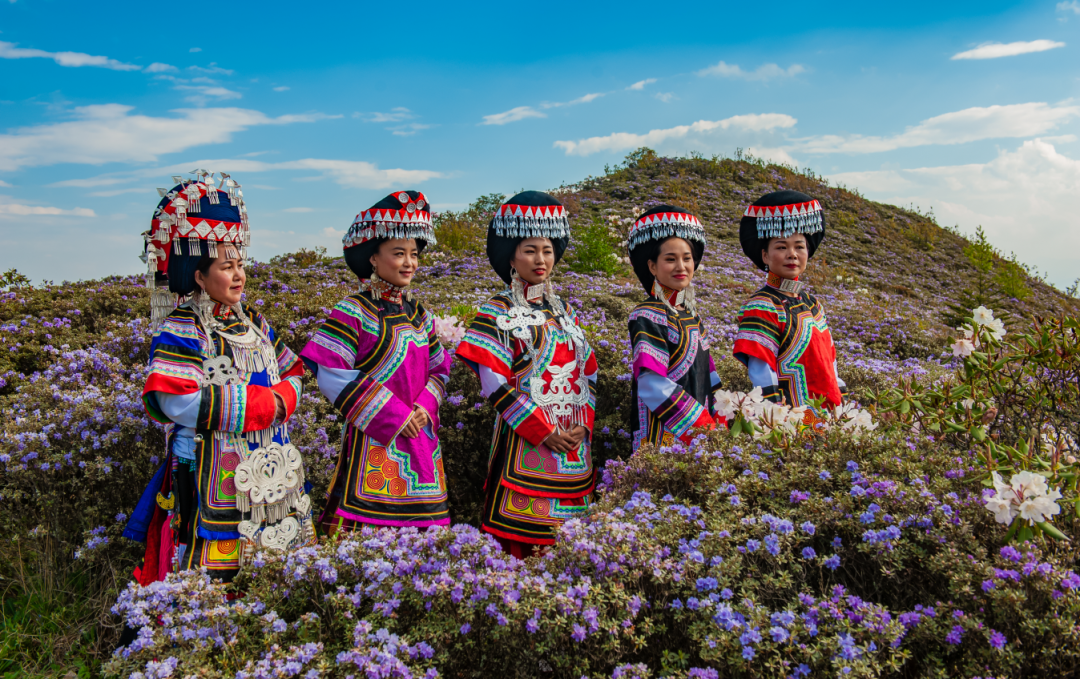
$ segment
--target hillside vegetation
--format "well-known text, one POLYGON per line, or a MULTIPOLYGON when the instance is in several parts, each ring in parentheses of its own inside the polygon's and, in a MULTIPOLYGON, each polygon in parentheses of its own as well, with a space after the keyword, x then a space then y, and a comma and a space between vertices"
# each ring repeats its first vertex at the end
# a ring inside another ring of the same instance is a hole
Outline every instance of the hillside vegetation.
MULTIPOLYGON (((1075 546, 1080 534, 1073 505, 1053 520, 1073 543, 1038 537, 1005 552, 1006 531, 983 506, 982 493, 990 469, 1035 467, 1034 452, 990 453, 986 441, 1037 448, 1045 425, 1078 439, 1077 301, 1000 256, 984 238, 967 239, 925 214, 873 202, 807 174, 749 159, 662 158, 643 148, 604 175, 555 190, 571 212, 575 240, 555 276, 556 290, 579 311, 601 366, 593 456, 606 470, 596 513, 568 529, 547 558, 522 564, 501 559, 477 526, 493 415, 469 372, 455 363, 441 431, 455 530, 436 534, 374 532, 284 558, 268 557, 243 578, 244 603, 222 608, 220 592, 193 573, 154 591, 127 591, 119 609, 147 635, 106 668, 122 624, 111 610, 141 551, 120 537, 123 524, 163 454, 163 433, 143 413, 140 397, 149 349, 149 297, 140 276, 34 286, 9 271, 0 302, 0 673, 186 675, 245 676, 343 676, 378 668, 376 676, 587 676, 801 676, 802 669, 867 676, 1069 676, 1080 663, 1075 546), (686 449, 631 453, 628 313, 644 295, 620 248, 633 217, 654 204, 671 203, 693 210, 706 225, 710 244, 696 284, 700 310, 725 389, 748 390, 744 369, 730 356, 738 307, 762 280, 740 251, 736 229, 746 204, 764 193, 784 188, 800 190, 823 202, 828 232, 807 276, 829 313, 842 375, 882 427, 858 440, 842 431, 759 440, 719 433, 686 449), (1029 332, 1029 343, 979 369, 953 353, 956 329, 980 305, 992 308, 1013 337, 1029 332), (967 381, 967 392, 932 394, 967 381)), ((302 250, 248 267, 247 298, 296 352, 356 281, 340 258, 302 250)), ((414 293, 438 315, 468 321, 480 303, 502 287, 482 255, 484 227, 499 196, 485 196, 467 210, 437 217, 440 246, 425 253, 414 293)), ((320 500, 336 461, 341 423, 311 381, 290 426, 320 500)), ((1061 444, 1050 476, 1075 501, 1074 444, 1061 444)))

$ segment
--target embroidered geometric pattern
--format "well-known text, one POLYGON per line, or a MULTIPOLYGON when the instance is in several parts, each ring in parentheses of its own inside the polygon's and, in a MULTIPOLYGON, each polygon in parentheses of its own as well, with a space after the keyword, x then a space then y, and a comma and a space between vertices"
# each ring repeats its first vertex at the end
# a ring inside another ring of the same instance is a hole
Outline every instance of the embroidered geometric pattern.
POLYGON ((629 327, 632 349, 632 397, 637 409, 632 445, 635 451, 644 443, 660 444, 666 434, 676 438, 682 437, 700 421, 708 421, 712 411, 711 387, 712 359, 702 342, 699 319, 685 310, 670 312, 659 299, 651 296, 633 308, 629 318, 629 327), (655 410, 651 410, 639 396, 639 380, 644 369, 670 381, 671 392, 655 410))
MULTIPOLYGON (((528 311, 542 316, 543 323, 526 327, 525 340, 502 328, 511 323, 511 308, 520 313, 507 290, 483 304, 456 353, 475 372, 483 366, 508 380, 488 397, 498 413, 490 451, 482 529, 497 536, 533 544, 553 544, 552 527, 575 515, 576 507, 585 508, 596 479, 588 444, 562 455, 541 444, 555 428, 550 415, 534 399, 534 393, 547 394, 559 378, 570 389, 578 389, 577 375, 594 376, 598 367, 591 347, 584 346, 584 365, 577 364, 576 349, 548 300, 529 305, 528 311), (534 391, 532 381, 538 380, 534 391)), ((586 429, 591 431, 596 394, 594 381, 586 378, 589 390, 582 418, 586 429)), ((569 321, 580 328, 579 319, 570 304, 564 306, 569 321)))
POLYGON ((352 371, 356 376, 339 392, 334 405, 347 421, 340 454, 323 521, 337 517, 366 524, 420 527, 449 524, 445 476, 438 438, 439 422, 438 409, 448 381, 451 358, 441 347, 430 315, 421 305, 408 300, 373 299, 367 294, 354 294, 339 302, 301 354, 316 372, 324 367, 352 371), (400 433, 417 405, 427 412, 431 422, 413 439, 400 433))
POLYGON ((767 286, 759 291, 743 306, 739 319, 739 329, 733 349, 735 357, 747 364, 750 356, 764 361, 778 374, 778 392, 784 403, 793 406, 810 405, 810 399, 824 397, 829 405, 839 405, 841 396, 835 373, 835 349, 823 308, 814 296, 805 292, 796 297, 785 295, 767 286))

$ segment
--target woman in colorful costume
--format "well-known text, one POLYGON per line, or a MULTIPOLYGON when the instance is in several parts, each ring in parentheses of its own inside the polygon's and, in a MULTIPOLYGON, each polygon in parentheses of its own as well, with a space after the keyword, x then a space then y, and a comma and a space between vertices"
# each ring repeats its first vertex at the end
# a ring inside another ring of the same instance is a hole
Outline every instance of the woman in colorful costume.
POLYGON ((688 443, 695 428, 711 429, 725 420, 716 416, 714 392, 721 386, 707 343, 701 337, 701 322, 696 312, 692 277, 702 261, 706 241, 704 229, 697 217, 684 209, 669 205, 659 205, 643 213, 632 226, 628 240, 631 264, 648 297, 634 308, 628 321, 632 350, 632 398, 637 407, 633 443, 634 451, 647 442, 655 446, 670 446, 677 440, 688 443))
POLYGON ((423 193, 400 190, 359 214, 344 237, 345 262, 360 279, 360 291, 340 301, 300 354, 317 378, 319 388, 346 420, 341 452, 325 511, 319 522, 331 531, 358 523, 379 525, 424 527, 449 524, 445 475, 438 435, 440 406, 444 399, 452 360, 435 335, 432 316, 407 290, 418 267, 418 256, 426 245, 435 243, 430 207, 423 193))
POLYGON ((813 410, 811 399, 824 399, 824 407, 839 406, 847 388, 837 374, 836 353, 823 306, 799 278, 825 237, 825 225, 821 203, 805 194, 788 189, 767 194, 748 206, 740 225, 740 240, 745 253, 759 270, 766 271, 765 285, 742 306, 738 322, 739 327, 733 350, 734 356, 747 367, 751 381, 769 399, 792 407, 809 406, 804 421, 812 426, 821 415, 813 410))
POLYGON ((150 545, 157 543, 157 555, 149 548, 139 581, 159 580, 173 563, 181 569, 206 568, 212 576, 229 582, 256 547, 286 550, 315 539, 301 456, 289 440, 286 422, 295 409, 302 390, 303 363, 278 337, 261 313, 240 301, 246 279, 242 263, 251 237, 240 185, 223 173, 219 186, 210 172, 199 171, 197 182, 174 177, 177 184, 170 190, 158 189, 162 196, 152 219, 151 230, 144 235, 155 331, 150 350, 150 367, 142 398, 149 416, 166 426, 167 461, 144 496, 156 496, 158 507, 147 521, 148 502, 140 502, 139 512, 150 545), (170 311, 176 296, 188 299, 170 311), (162 511, 168 511, 172 521, 161 521, 162 511))
POLYGON ((569 243, 569 226, 565 208, 549 194, 526 190, 502 205, 488 227, 487 255, 494 270, 509 287, 483 304, 456 353, 480 377, 481 391, 498 412, 490 451, 482 529, 496 537, 505 551, 520 559, 531 555, 537 546, 554 544, 553 529, 566 520, 585 513, 595 481, 590 447, 595 405, 596 360, 573 309, 555 294, 549 276, 569 243))

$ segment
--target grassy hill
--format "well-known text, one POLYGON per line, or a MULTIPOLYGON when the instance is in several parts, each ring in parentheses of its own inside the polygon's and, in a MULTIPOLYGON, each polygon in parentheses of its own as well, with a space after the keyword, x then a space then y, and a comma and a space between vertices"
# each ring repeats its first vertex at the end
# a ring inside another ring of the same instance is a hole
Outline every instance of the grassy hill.
MULTIPOLYGON (((948 373, 958 365, 948 348, 961 312, 983 303, 1006 315, 1011 329, 1036 317, 1078 312, 1078 302, 999 256, 986 241, 971 241, 936 224, 931 216, 865 200, 852 191, 826 185, 814 176, 749 159, 662 158, 642 149, 604 175, 555 190, 573 215, 574 242, 554 277, 559 293, 579 310, 601 365, 594 454, 598 462, 629 459, 630 397, 626 316, 644 294, 622 257, 620 244, 633 217, 653 204, 670 203, 689 208, 705 222, 710 240, 703 269, 695 280, 701 312, 722 379, 731 390, 749 387, 743 369, 730 355, 738 307, 761 283, 761 276, 742 255, 736 231, 745 206, 760 195, 777 189, 797 189, 823 202, 828 236, 807 272, 814 292, 824 302, 838 347, 840 371, 857 397, 911 375, 927 383, 948 373)), ((0 635, 0 672, 98 671, 118 635, 119 621, 109 611, 136 562, 139 549, 119 538, 123 522, 159 462, 164 444, 160 429, 143 415, 140 397, 149 344, 149 297, 139 276, 29 287, 10 274, 0 302, 0 584, 4 593, 0 635)), ((247 299, 267 316, 278 333, 298 352, 335 302, 355 288, 355 279, 340 258, 302 251, 248 267, 247 299)), ((482 254, 483 232, 495 198, 487 196, 465 211, 438 216, 440 247, 425 254, 414 292, 434 313, 468 318, 475 307, 501 287, 482 254)), ((455 523, 477 524, 493 411, 479 396, 474 378, 456 363, 441 431, 455 523)), ((341 423, 310 382, 290 430, 305 456, 318 505, 336 459, 341 423)))

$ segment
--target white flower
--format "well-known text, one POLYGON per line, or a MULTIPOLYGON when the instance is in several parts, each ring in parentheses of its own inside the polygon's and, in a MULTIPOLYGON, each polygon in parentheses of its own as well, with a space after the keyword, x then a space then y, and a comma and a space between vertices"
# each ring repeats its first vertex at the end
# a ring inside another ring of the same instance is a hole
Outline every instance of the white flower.
POLYGON ((1024 520, 1034 523, 1041 523, 1060 513, 1060 507, 1056 502, 1062 497, 1058 489, 1050 490, 1045 477, 1025 470, 1013 475, 1007 485, 996 471, 992 475, 992 481, 995 488, 995 494, 986 500, 985 508, 992 512, 999 523, 1008 524, 1018 515, 1024 520))
POLYGON ((970 339, 958 339, 952 346, 952 351, 955 357, 966 357, 971 355, 975 350, 975 346, 970 339))
POLYGON ((986 502, 985 507, 995 515, 995 520, 999 523, 1006 525, 1010 524, 1017 513, 1014 509, 1012 503, 995 495, 989 498, 986 502))
POLYGON ((718 414, 730 420, 734 419, 735 414, 738 410, 737 394, 729 391, 719 390, 715 393, 716 403, 716 407, 718 414))
POLYGON ((973 310, 973 319, 976 325, 986 325, 994 320, 993 312, 984 306, 980 306, 973 310))
POLYGON ((984 325, 990 332, 992 336, 995 340, 1000 341, 1005 336, 1006 332, 1003 321, 1000 319, 993 319, 984 325))
POLYGON ((1026 497, 1032 494, 1041 495, 1045 495, 1048 491, 1048 486, 1045 477, 1026 470, 1013 475, 1010 484, 1013 490, 1021 497, 1026 497))
POLYGON ((970 411, 974 407, 975 403, 974 399, 968 398, 969 399, 964 399, 961 403, 966 410, 970 411))
POLYGON ((458 318, 454 316, 443 317, 439 316, 435 316, 433 320, 434 330, 441 341, 448 343, 455 347, 464 339, 466 329, 458 318))
POLYGON ((853 438, 859 438, 863 433, 867 433, 877 428, 878 424, 873 422, 871 412, 857 408, 853 408, 848 410, 845 414, 849 421, 842 426, 843 430, 849 432, 853 438))

